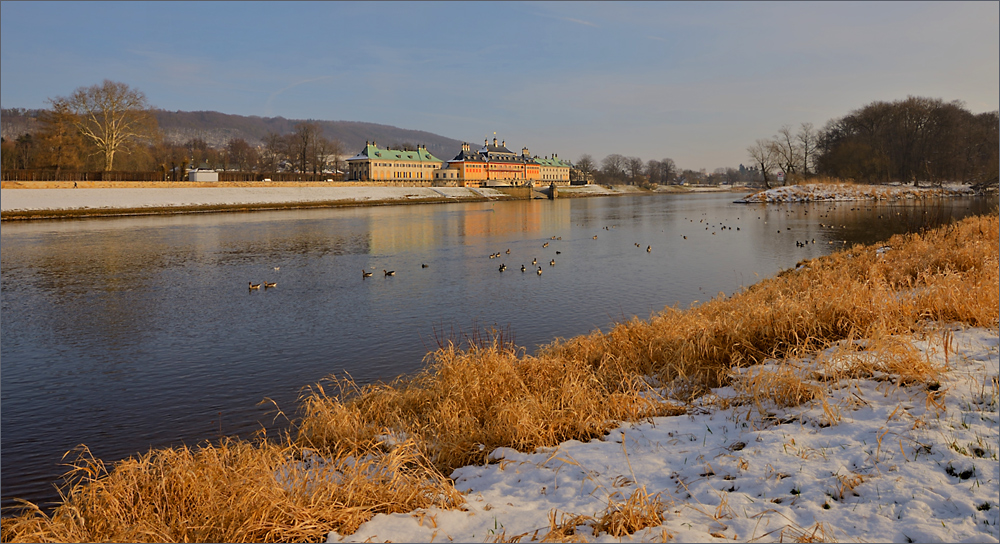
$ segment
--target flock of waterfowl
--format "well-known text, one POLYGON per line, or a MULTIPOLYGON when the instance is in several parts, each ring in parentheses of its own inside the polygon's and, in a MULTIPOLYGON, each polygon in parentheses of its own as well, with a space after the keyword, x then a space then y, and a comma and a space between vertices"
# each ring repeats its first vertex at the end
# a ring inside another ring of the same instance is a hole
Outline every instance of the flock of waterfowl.
MULTIPOLYGON (((717 224, 706 223, 706 219, 702 218, 698 222, 705 225, 705 230, 716 229, 710 233, 715 236, 717 231, 733 230, 740 231, 740 227, 734 227, 722 224, 717 224)), ((277 282, 265 282, 255 284, 249 281, 249 287, 251 291, 276 287, 277 282)), ((512 250, 508 248, 503 252, 499 251, 489 254, 489 259, 497 259, 503 254, 510 255, 512 250)), ((795 240, 796 247, 804 247, 816 243, 815 239, 801 241, 795 240)), ((544 270, 538 264, 537 258, 532 258, 531 264, 535 269, 536 274, 540 276, 544 270)), ((820 228, 834 229, 839 228, 846 228, 846 224, 838 226, 819 223, 820 228)), ((362 269, 362 279, 373 277, 373 272, 362 269)), ((383 270, 384 277, 395 276, 395 270, 383 270)), ((507 265, 503 263, 497 268, 500 273, 507 271, 507 265)), ((530 269, 523 263, 520 267, 521 273, 525 273, 530 269)), ((610 230, 617 227, 617 225, 604 226, 602 230, 610 230)), ((547 249, 550 245, 550 241, 545 241, 541 247, 547 249)), ((646 245, 646 253, 652 253, 652 245, 646 245)), ((549 240, 562 240, 562 236, 552 236, 549 240)), ((554 258, 549 261, 549 265, 554 267, 556 263, 554 258)), ((429 268, 429 264, 423 263, 420 268, 429 268)), ((641 244, 636 242, 634 246, 641 249, 641 244)), ((591 239, 598 240, 598 235, 594 234, 591 239)), ((691 224, 695 220, 685 217, 691 224)), ((273 271, 278 271, 281 267, 273 267, 273 271)), ((681 235, 684 240, 688 239, 688 235, 681 235)), ((563 252, 557 250, 554 254, 558 255, 563 252)), ((776 233, 783 233, 779 228, 776 233)), ((757 220, 763 219, 758 215, 757 220)), ((821 214, 820 217, 828 217, 821 214)), ((791 230, 790 226, 785 230, 791 230)), ((879 215, 880 220, 883 215, 879 215)), ((767 224, 766 219, 763 224, 767 224)), ((830 240, 830 244, 835 243, 830 240)))

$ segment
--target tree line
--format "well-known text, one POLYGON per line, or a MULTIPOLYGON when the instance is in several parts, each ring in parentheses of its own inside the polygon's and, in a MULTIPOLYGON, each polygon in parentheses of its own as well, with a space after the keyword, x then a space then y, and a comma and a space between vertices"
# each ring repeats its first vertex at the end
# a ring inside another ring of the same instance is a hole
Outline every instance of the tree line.
POLYGON ((787 124, 770 139, 759 139, 747 149, 748 156, 762 173, 764 182, 769 187, 775 170, 782 170, 791 180, 817 174, 835 178, 873 183, 922 183, 938 184, 944 181, 963 182, 982 187, 996 187, 998 183, 1000 144, 1000 118, 997 111, 973 114, 961 102, 910 96, 905 99, 891 102, 877 101, 828 122, 818 132, 808 123, 803 123, 795 134, 787 124))
POLYGON ((262 145, 254 145, 241 138, 231 138, 222 149, 210 146, 201 138, 192 138, 182 145, 166 142, 144 93, 123 83, 106 80, 102 84, 78 88, 68 96, 48 99, 50 107, 41 111, 37 118, 38 130, 34 133, 25 133, 12 140, 2 139, 2 170, 35 169, 61 171, 160 171, 164 179, 184 180, 187 170, 201 167, 248 172, 292 172, 317 174, 341 170, 344 147, 338 140, 324 137, 320 125, 314 122, 302 122, 295 124, 290 134, 267 133, 262 145))

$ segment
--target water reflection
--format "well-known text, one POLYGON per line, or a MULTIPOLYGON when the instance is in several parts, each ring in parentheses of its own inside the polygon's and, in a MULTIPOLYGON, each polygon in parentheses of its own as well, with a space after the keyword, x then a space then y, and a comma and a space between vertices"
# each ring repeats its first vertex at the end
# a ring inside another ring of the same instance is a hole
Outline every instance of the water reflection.
POLYGON ((530 350, 559 336, 574 336, 625 319, 735 291, 796 262, 842 248, 844 241, 868 242, 995 208, 995 200, 953 199, 932 205, 921 203, 862 205, 855 203, 763 206, 734 205, 732 194, 577 199, 155 217, 5 224, 2 231, 2 459, 4 506, 13 496, 50 501, 62 453, 82 442, 108 461, 153 447, 207 440, 222 432, 235 435, 275 426, 270 408, 256 404, 267 396, 291 413, 301 388, 331 373, 349 373, 360 381, 385 380, 418 369, 437 332, 470 331, 474 324, 507 326, 517 342, 530 350), (535 257, 544 269, 543 276, 518 271, 535 257), (277 288, 250 292, 246 282, 277 281, 277 288), (383 268, 398 271, 395 277, 382 277, 383 268), (361 278, 361 269, 377 272, 372 278, 361 278), (817 240, 800 249, 795 240, 817 240), (487 256, 501 251, 499 261, 487 256))

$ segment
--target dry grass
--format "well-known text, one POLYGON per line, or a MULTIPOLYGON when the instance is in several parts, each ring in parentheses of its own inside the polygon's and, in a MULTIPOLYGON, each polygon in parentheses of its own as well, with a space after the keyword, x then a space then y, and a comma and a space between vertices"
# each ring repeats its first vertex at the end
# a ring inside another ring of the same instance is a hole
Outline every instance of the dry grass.
POLYGON ((732 297, 721 296, 687 310, 670 308, 648 320, 633 319, 605 333, 599 331, 546 346, 538 357, 584 362, 595 369, 613 367, 623 374, 654 375, 665 385, 682 379, 715 388, 726 380, 733 368, 812 353, 842 340, 891 336, 916 331, 925 321, 960 322, 975 326, 996 326, 998 319, 998 220, 996 216, 975 217, 920 235, 893 236, 887 245, 893 249, 879 253, 875 246, 856 246, 824 258, 815 259, 754 285, 732 297))
POLYGON ((630 497, 623 502, 615 500, 613 496, 609 500, 606 510, 596 521, 593 528, 595 537, 602 531, 616 537, 626 536, 648 527, 655 527, 662 524, 664 507, 659 493, 651 496, 646 490, 644 485, 634 491, 630 497))
POLYGON ((331 529, 350 533, 377 513, 406 512, 431 505, 450 509, 463 501, 448 481, 423 460, 412 443, 401 445, 388 454, 358 452, 355 456, 323 461, 296 445, 227 440, 216 446, 157 450, 117 463, 111 473, 85 449, 75 462, 62 504, 49 515, 33 507, 19 517, 3 519, 3 541, 76 542, 279 542, 323 540, 331 529))
MULTIPOLYGON (((900 382, 933 380, 935 370, 892 339, 934 321, 994 327, 998 324, 998 217, 992 215, 969 219, 919 235, 895 236, 888 243, 892 250, 856 246, 763 281, 731 297, 721 296, 687 310, 669 308, 648 320, 633 319, 610 330, 554 342, 531 357, 495 334, 462 350, 451 341, 427 356, 425 371, 389 384, 358 386, 349 380, 332 378, 304 395, 297 437, 280 443, 230 441, 197 449, 161 450, 121 462, 108 472, 100 461, 84 458, 77 463, 74 484, 66 489, 63 504, 49 515, 30 504, 18 517, 3 518, 2 541, 321 541, 329 530, 350 533, 377 512, 403 512, 426 506, 457 507, 462 499, 443 475, 465 464, 487 462, 490 451, 501 446, 522 450, 599 437, 619 421, 685 412, 684 407, 657 395, 660 385, 682 402, 734 379, 733 369, 777 359, 810 355, 839 343, 837 372, 842 376, 881 372, 897 375, 900 382)), ((817 389, 793 374, 778 369, 743 384, 756 401, 792 405, 817 397, 817 389)), ((623 513, 657 510, 652 497, 636 495, 605 514, 607 528, 629 532, 628 519, 654 519, 623 513)), ((574 541, 579 519, 553 521, 547 540, 574 541)), ((781 535, 803 541, 831 537, 821 525, 798 533, 781 535)))
POLYGON ((487 456, 496 447, 511 447, 525 452, 571 439, 585 440, 601 436, 618 421, 685 413, 684 407, 660 401, 641 375, 627 373, 616 365, 595 370, 581 361, 527 356, 495 335, 462 351, 451 342, 429 355, 426 368, 416 376, 385 385, 358 387, 350 380, 330 380, 338 393, 330 397, 321 384, 303 399, 305 414, 299 429, 299 441, 330 455, 342 448, 385 446, 386 428, 398 435, 413 438, 423 445, 427 454, 444 473, 463 465, 487 462, 487 456))

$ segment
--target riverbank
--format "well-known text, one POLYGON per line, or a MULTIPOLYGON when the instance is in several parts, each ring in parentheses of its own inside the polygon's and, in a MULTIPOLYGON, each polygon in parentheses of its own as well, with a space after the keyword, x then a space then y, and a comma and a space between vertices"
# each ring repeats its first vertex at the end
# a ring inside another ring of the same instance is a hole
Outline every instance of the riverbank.
POLYGON ((366 206, 409 203, 465 202, 514 199, 519 197, 494 188, 426 187, 349 187, 287 186, 176 187, 166 188, 139 187, 135 188, 37 189, 0 189, 0 216, 3 220, 109 216, 289 209, 321 207, 366 206))
POLYGON ((740 203, 771 203, 845 201, 888 201, 909 200, 944 197, 969 196, 974 195, 974 190, 966 184, 947 184, 935 187, 918 187, 902 185, 870 185, 839 183, 813 183, 778 187, 751 194, 735 202, 740 203))
MULTIPOLYGON (((245 211, 429 203, 474 202, 543 198, 547 196, 548 187, 434 187, 368 186, 339 182, 298 182, 278 183, 256 182, 203 183, 175 182, 81 182, 75 189, 72 182, 5 182, 0 190, 0 220, 48 219, 245 211)), ((696 192, 700 190, 674 186, 666 186, 651 190, 626 185, 616 186, 585 185, 556 187, 556 196, 560 198, 696 192)))
POLYGON ((327 539, 458 540, 652 540, 871 538, 881 540, 995 540, 998 508, 997 409, 998 220, 996 214, 811 260, 729 297, 721 296, 689 309, 668 309, 648 320, 633 319, 612 329, 553 343, 532 357, 497 335, 470 346, 447 345, 429 355, 424 372, 388 385, 359 387, 341 378, 317 386, 304 398, 297 436, 152 452, 121 462, 107 475, 101 463, 83 456, 66 504, 47 517, 38 511, 3 522, 3 540, 285 541, 327 539))

